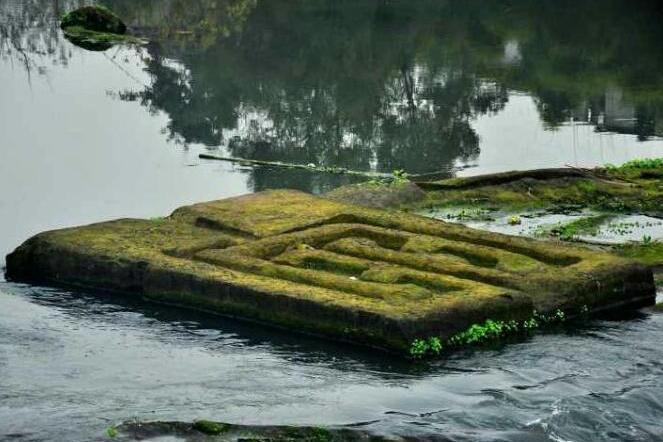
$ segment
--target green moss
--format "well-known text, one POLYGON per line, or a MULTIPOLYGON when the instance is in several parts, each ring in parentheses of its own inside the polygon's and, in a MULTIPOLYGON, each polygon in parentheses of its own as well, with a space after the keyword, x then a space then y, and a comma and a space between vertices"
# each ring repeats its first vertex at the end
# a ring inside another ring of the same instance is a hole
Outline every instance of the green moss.
POLYGON ((558 225, 550 229, 548 233, 561 239, 566 241, 570 241, 581 235, 595 235, 598 231, 601 225, 602 225, 612 217, 608 215, 603 214, 584 218, 583 218, 567 223, 558 225))
POLYGON ((141 220, 126 219, 40 234, 28 241, 7 257, 7 276, 16 279, 44 278, 52 282, 138 293, 150 300, 240 317, 407 354, 415 337, 434 336, 443 341, 474 324, 482 324, 486 318, 504 322, 527 320, 533 308, 544 312, 576 305, 609 306, 654 291, 647 283, 647 270, 619 257, 584 249, 483 232, 412 215, 346 205, 294 191, 272 191, 184 207, 165 219, 141 220), (644 280, 643 285, 624 284, 624 280, 644 280))
MULTIPOLYGON (((502 339, 510 335, 529 333, 540 328, 545 325, 566 322, 566 314, 558 308, 554 313, 547 315, 533 312, 531 317, 521 321, 511 320, 507 321, 487 319, 485 322, 473 324, 465 330, 450 337, 444 343, 437 337, 430 337, 426 339, 415 339, 412 343, 410 349, 410 356, 417 359, 429 356, 437 356, 445 349, 449 349, 472 346, 502 339)), ((578 311, 586 311, 586 305, 578 311)))
MULTIPOLYGON (((617 253, 625 257, 636 260, 644 264, 654 266, 663 266, 663 242, 657 241, 646 243, 630 243, 616 248, 617 253)), ((660 279, 660 274, 656 276, 660 279)))
POLYGON ((210 435, 218 435, 228 430, 230 426, 227 424, 215 422, 207 420, 198 420, 193 423, 193 428, 203 433, 210 435))
POLYGON ((145 43, 144 41, 135 37, 127 35, 123 35, 94 31, 78 26, 70 26, 63 29, 65 37, 74 44, 88 50, 97 51, 102 51, 118 44, 123 44, 140 45, 145 43))
POLYGON ((625 163, 620 166, 606 165, 605 168, 611 172, 616 173, 622 173, 638 169, 642 170, 643 169, 663 169, 663 158, 648 158, 646 159, 637 159, 629 161, 625 163))
POLYGON ((305 427, 301 428, 293 427, 289 427, 282 430, 282 433, 279 438, 281 440, 300 440, 312 442, 330 442, 334 440, 334 436, 332 432, 322 427, 305 427))
POLYGON ((569 176, 560 176, 560 172, 546 174, 544 170, 507 173, 466 178, 457 178, 430 183, 420 183, 428 191, 425 200, 412 202, 411 208, 444 207, 480 208, 497 207, 505 211, 515 212, 521 210, 570 205, 585 207, 597 210, 623 213, 630 212, 651 212, 660 214, 663 206, 663 187, 661 183, 663 176, 663 166, 659 160, 641 160, 628 163, 621 167, 598 168, 588 172, 576 173, 569 168, 569 176))
POLYGON ((79 8, 64 15, 61 21, 61 28, 64 29, 74 27, 82 28, 91 31, 108 34, 115 34, 120 35, 125 33, 127 28, 120 18, 107 8, 98 6, 87 6, 79 8))

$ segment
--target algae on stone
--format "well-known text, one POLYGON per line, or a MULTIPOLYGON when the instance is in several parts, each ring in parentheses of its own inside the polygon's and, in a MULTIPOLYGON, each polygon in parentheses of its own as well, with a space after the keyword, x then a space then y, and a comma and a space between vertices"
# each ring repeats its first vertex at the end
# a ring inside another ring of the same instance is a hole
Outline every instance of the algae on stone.
POLYGON ((85 6, 72 11, 63 16, 61 22, 61 28, 64 29, 71 27, 80 27, 92 31, 120 35, 125 33, 127 28, 124 22, 110 10, 102 6, 85 6))
POLYGON ((153 220, 120 220, 43 233, 31 238, 7 257, 7 277, 22 280, 31 279, 134 293, 149 300, 251 319, 290 329, 407 354, 413 341, 433 337, 443 340, 487 319, 498 321, 526 321, 536 310, 544 314, 558 310, 573 312, 587 305, 590 310, 653 304, 655 295, 651 270, 632 261, 590 250, 479 231, 410 214, 359 207, 288 190, 276 190, 179 208, 169 218, 153 220))
POLYGON ((616 247, 616 252, 620 255, 637 261, 647 265, 658 267, 663 267, 663 241, 654 241, 647 243, 631 243, 619 246, 616 247))
MULTIPOLYGON (((140 440, 185 440, 189 442, 204 442, 208 441, 227 442, 271 441, 332 442, 384 442, 395 439, 380 436, 361 429, 349 427, 321 427, 309 426, 243 425, 232 424, 210 421, 197 421, 193 423, 179 422, 144 422, 132 421, 117 426, 116 440, 120 442, 140 440)), ((414 441, 419 439, 412 437, 405 436, 397 439, 401 441, 414 441)), ((446 440, 442 437, 430 437, 429 441, 446 440)))
POLYGON ((117 44, 143 44, 144 41, 134 36, 126 35, 127 28, 124 22, 116 15, 113 12, 102 6, 85 6, 65 14, 62 18, 60 27, 63 31, 65 37, 74 44, 85 49, 92 51, 104 51, 117 44))
POLYGON ((456 178, 434 182, 416 183, 427 192, 427 199, 421 202, 412 202, 412 206, 420 207, 433 206, 439 207, 446 206, 497 207, 516 210, 568 205, 583 206, 601 211, 663 214, 663 167, 653 160, 645 164, 652 166, 645 168, 627 164, 623 167, 599 168, 588 171, 579 171, 575 169, 546 169, 534 171, 511 172, 463 178, 456 178))

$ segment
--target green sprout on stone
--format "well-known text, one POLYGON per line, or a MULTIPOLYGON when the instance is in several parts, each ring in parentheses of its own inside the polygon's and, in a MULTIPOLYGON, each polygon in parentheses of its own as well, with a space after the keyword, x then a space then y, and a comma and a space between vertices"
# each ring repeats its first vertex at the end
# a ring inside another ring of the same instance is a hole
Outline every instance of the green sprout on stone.
MULTIPOLYGON (((513 335, 519 333, 529 333, 539 328, 545 324, 561 323, 566 321, 566 313, 558 309, 550 314, 541 314, 534 310, 531 317, 520 322, 515 320, 504 321, 498 320, 488 319, 483 323, 472 324, 469 328, 452 336, 443 343, 438 337, 430 337, 426 339, 415 339, 412 343, 410 349, 410 355, 416 359, 431 355, 439 355, 444 347, 460 347, 480 344, 502 338, 508 335, 513 335)), ((587 305, 583 308, 587 311, 587 305)))
POLYGON ((427 339, 415 339, 412 343, 410 349, 410 356, 416 359, 418 359, 430 354, 433 355, 438 355, 442 352, 443 346, 441 340, 437 337, 430 337, 427 339))

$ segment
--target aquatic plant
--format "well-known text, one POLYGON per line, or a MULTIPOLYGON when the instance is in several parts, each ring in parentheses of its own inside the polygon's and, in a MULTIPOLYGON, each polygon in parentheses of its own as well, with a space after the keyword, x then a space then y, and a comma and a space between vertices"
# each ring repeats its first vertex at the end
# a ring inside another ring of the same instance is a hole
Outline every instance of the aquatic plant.
POLYGON ((508 220, 508 224, 511 225, 520 225, 522 222, 521 217, 517 215, 512 215, 508 220))
MULTIPOLYGON (((444 348, 455 348, 476 345, 496 340, 519 333, 529 333, 547 324, 566 322, 567 315, 562 310, 558 309, 550 314, 541 314, 534 310, 531 317, 522 321, 511 320, 507 321, 488 319, 483 323, 473 324, 464 331, 451 336, 444 344, 438 337, 430 337, 426 339, 417 339, 413 341, 410 350, 410 356, 417 359, 427 356, 435 356, 440 354, 444 348)), ((588 308, 585 304, 580 312, 588 312, 588 308)))
POLYGON ((570 241, 575 239, 579 235, 584 234, 593 236, 597 234, 599 229, 611 216, 604 214, 583 218, 564 224, 559 224, 551 229, 549 230, 549 234, 565 241, 570 241))
POLYGON ((438 337, 430 337, 426 339, 415 339, 412 343, 410 349, 410 356, 416 359, 422 358, 426 355, 439 355, 443 349, 443 345, 441 341, 438 337))
POLYGON ((106 434, 109 438, 113 439, 118 436, 118 431, 116 427, 114 426, 110 426, 106 428, 106 434))

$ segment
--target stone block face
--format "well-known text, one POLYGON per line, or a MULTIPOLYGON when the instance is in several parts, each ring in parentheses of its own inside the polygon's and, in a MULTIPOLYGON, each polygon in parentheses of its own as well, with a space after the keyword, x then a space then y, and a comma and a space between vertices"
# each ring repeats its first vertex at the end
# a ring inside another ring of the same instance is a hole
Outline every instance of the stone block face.
POLYGON ((158 220, 127 219, 38 234, 7 257, 7 274, 12 279, 42 281, 132 293, 151 300, 263 322, 299 332, 309 333, 398 352, 406 352, 414 339, 436 336, 445 339, 483 320, 523 320, 538 312, 593 310, 654 304, 655 292, 651 270, 640 265, 602 252, 479 231, 404 213, 353 206, 289 190, 275 190, 184 207, 176 210, 170 217, 158 220))

